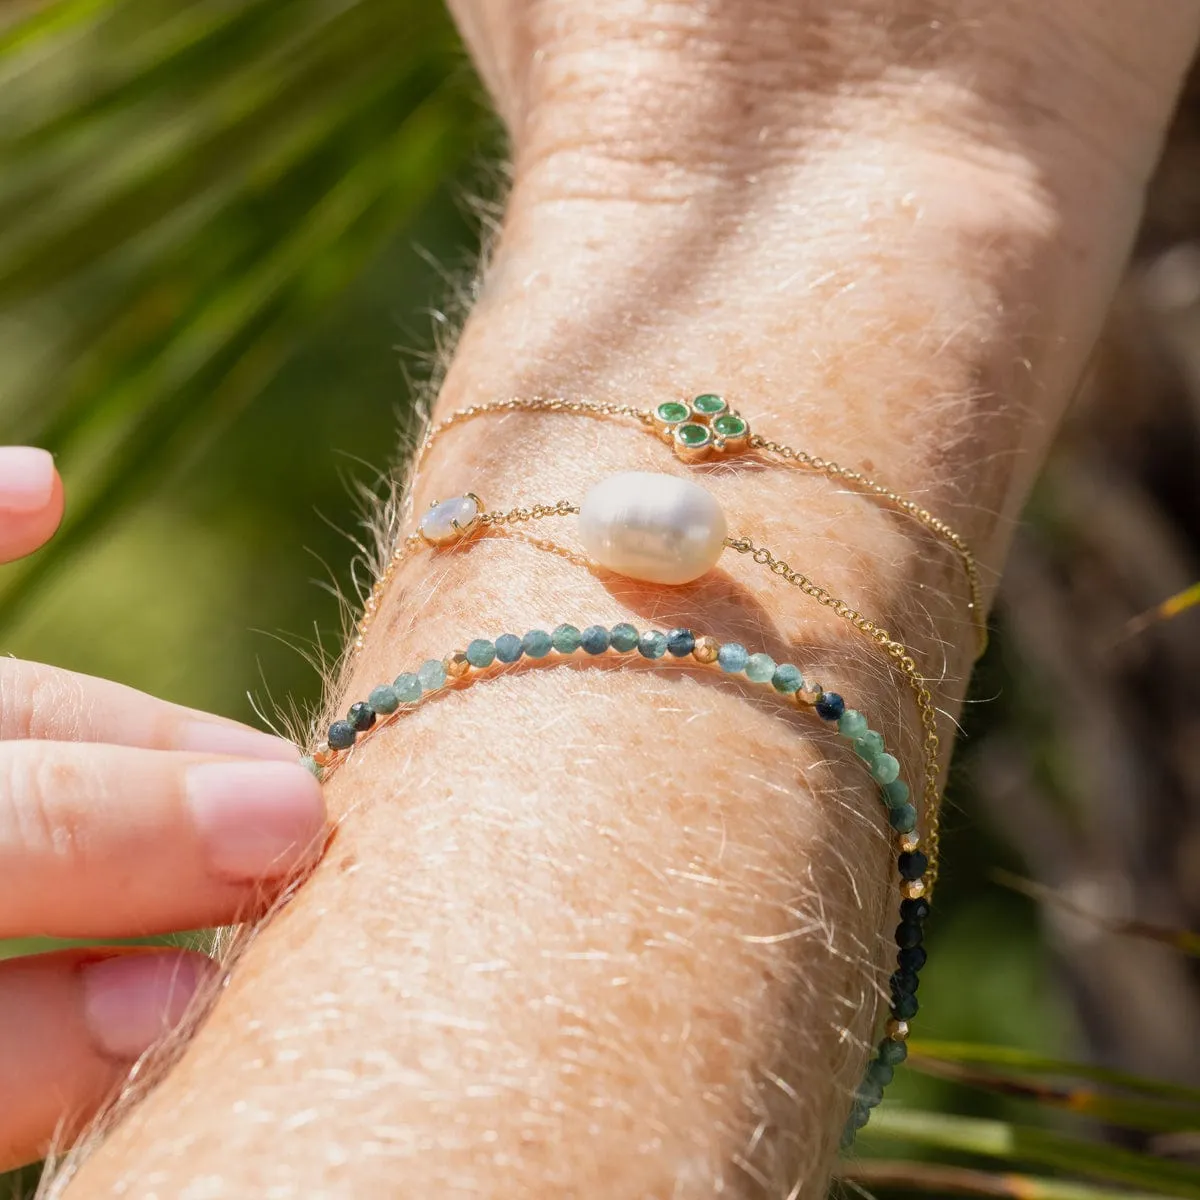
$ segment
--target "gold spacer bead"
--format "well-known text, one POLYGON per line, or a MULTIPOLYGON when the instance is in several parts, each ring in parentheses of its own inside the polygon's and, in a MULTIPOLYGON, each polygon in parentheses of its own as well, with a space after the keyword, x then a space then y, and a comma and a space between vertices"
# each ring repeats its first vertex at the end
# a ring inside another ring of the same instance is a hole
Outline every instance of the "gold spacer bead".
POLYGON ((326 767, 332 765, 337 759, 337 751, 333 750, 326 742, 321 742, 317 746, 312 755, 314 762, 321 767, 326 767))
POLYGON ((696 639, 692 655, 695 660, 699 663, 707 665, 717 661, 720 645, 716 638, 705 635, 696 639))
POLYGON ((903 1020, 891 1019, 886 1023, 885 1030, 886 1037, 892 1041, 901 1042, 907 1041, 910 1032, 908 1022, 903 1020))
POLYGON ((919 834, 915 831, 900 834, 897 839, 897 845, 900 852, 905 853, 911 853, 919 847, 921 839, 919 834))
POLYGON ((360 636, 355 639, 353 646, 354 651, 359 652, 363 649, 364 643, 364 639, 360 636))
POLYGON ((470 664, 464 651, 455 651, 446 657, 443 662, 448 675, 453 678, 463 678, 470 669, 470 664))
POLYGON ((900 892, 905 899, 914 900, 924 896, 926 889, 926 885, 923 879, 905 880, 901 885, 900 892))
POLYGON ((810 683, 806 681, 804 685, 795 694, 797 705, 804 707, 810 707, 816 704, 824 693, 821 683, 810 683))

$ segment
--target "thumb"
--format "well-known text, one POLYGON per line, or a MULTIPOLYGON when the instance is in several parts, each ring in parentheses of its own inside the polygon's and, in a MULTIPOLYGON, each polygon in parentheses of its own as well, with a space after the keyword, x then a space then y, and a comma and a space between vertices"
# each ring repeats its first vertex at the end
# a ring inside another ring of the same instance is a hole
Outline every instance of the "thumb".
POLYGON ((7 562, 31 553, 49 539, 58 527, 63 513, 63 488, 51 455, 47 451, 29 447, 0 447, 0 562, 7 562))

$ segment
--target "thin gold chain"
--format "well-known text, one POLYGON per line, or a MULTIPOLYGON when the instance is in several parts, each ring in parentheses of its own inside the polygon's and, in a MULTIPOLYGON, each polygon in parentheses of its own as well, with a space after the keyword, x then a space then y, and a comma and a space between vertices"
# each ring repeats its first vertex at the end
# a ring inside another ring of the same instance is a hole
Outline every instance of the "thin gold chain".
MULTIPOLYGON (((984 609, 981 579, 977 561, 965 540, 944 521, 902 494, 858 470, 752 433, 748 442, 750 448, 834 480, 848 483, 886 502, 907 515, 949 546, 961 563, 969 591, 968 609, 976 629, 978 656, 986 649, 988 638, 984 609)), ((418 472, 435 442, 450 428, 485 415, 509 412, 562 413, 598 418, 621 417, 633 420, 655 433, 654 413, 628 404, 549 397, 545 398, 514 398, 474 405, 455 411, 429 429, 414 459, 414 473, 418 472)))

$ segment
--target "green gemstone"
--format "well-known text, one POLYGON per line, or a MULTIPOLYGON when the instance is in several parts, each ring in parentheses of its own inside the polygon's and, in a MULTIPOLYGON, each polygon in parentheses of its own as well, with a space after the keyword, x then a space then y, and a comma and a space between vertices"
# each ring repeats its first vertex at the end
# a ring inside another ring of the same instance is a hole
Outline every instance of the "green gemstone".
POLYGON ((912 832, 915 828, 917 821, 917 813, 914 805, 908 804, 897 808, 890 809, 888 816, 890 824, 895 831, 902 833, 912 832))
POLYGON ((471 666, 480 669, 488 667, 494 662, 496 655, 495 646, 493 642, 486 639, 475 639, 470 642, 466 649, 466 657, 471 666))
POLYGON ((876 731, 868 729, 865 733, 854 741, 854 749, 860 757, 869 762, 882 753, 885 748, 884 740, 881 734, 876 731))
POLYGON ((768 655, 764 653, 755 653, 746 661, 745 674, 750 680, 757 683, 765 683, 770 682, 774 674, 776 667, 774 660, 768 655))
POLYGON ((395 712, 399 706, 400 700, 394 689, 388 685, 380 685, 371 691, 368 697, 368 702, 373 710, 379 714, 385 715, 395 712))
POLYGON ((900 763, 893 755, 886 753, 881 753, 870 764, 871 775, 881 785, 889 784, 898 778, 900 770, 900 763))
POLYGON ((910 796, 910 790, 908 784, 899 778, 882 787, 889 808, 900 808, 909 802, 910 796))
POLYGON ((678 426, 674 435, 677 442, 686 447, 692 449, 700 448, 709 443, 712 437, 711 431, 705 426, 695 423, 689 423, 678 426))
POLYGON ((655 411, 659 420, 668 424, 677 424, 688 420, 691 414, 687 405, 677 401, 669 401, 659 405, 655 411))
POLYGON ((838 720, 838 730, 841 735, 851 740, 855 740, 862 737, 869 729, 866 717, 859 711, 848 708, 838 720))
POLYGON ((771 683, 775 690, 783 694, 793 694, 803 686, 803 675, 795 665, 785 663, 777 666, 772 676, 771 683))
POLYGON ((723 398, 715 394, 703 394, 695 397, 691 404, 695 413, 710 417, 726 412, 727 404, 723 398))
POLYGON ((434 691, 444 686, 447 680, 447 675, 444 663, 437 659, 430 659, 425 662, 418 671, 418 681, 423 691, 434 691))
POLYGON ((634 651, 637 647, 640 635, 638 631, 633 625, 626 623, 620 623, 613 626, 611 632, 611 645, 614 650, 623 653, 634 651))
POLYGON ((743 418, 735 414, 725 414, 716 418, 713 423, 713 429, 719 435, 726 438, 737 438, 743 436, 748 430, 748 424, 743 418))
POLYGON ((554 649, 560 653, 569 654, 578 650, 581 643, 581 631, 572 625, 564 623, 556 627, 552 634, 552 644, 554 649))
MULTIPOLYGON (((410 673, 403 673, 396 678, 392 685, 393 692, 399 701, 405 703, 414 703, 420 699, 425 686, 420 676, 410 673)), ((445 683, 444 666, 439 663, 442 668, 442 683, 445 683)), ((421 669, 423 674, 428 674, 426 670, 428 663, 421 669)))

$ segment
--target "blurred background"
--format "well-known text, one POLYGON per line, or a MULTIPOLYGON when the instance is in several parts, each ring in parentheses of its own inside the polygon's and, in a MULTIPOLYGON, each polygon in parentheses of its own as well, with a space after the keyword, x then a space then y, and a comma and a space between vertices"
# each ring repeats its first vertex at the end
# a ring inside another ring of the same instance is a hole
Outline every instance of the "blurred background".
MULTIPOLYGON (((0 8, 0 442, 42 445, 56 452, 68 491, 68 521, 52 546, 26 563, 0 568, 0 651, 108 677, 183 703, 255 722, 254 706, 306 709, 319 698, 313 656, 338 652, 343 619, 333 590, 351 593, 360 508, 352 493, 387 467, 452 322, 445 307, 468 289, 481 229, 500 189, 502 140, 444 11, 429 0, 12 0, 0 8)), ((1107 335, 1021 528, 949 787, 946 855, 914 1071, 903 1071, 838 1190, 887 1196, 982 1195, 1078 1200, 1126 1194, 1200 1196, 1200 970, 1200 762, 1200 596, 1188 589, 1200 578, 1200 85, 1187 92, 1152 191, 1143 233, 1107 335)), ((0 1179, 0 1194, 30 1194, 37 1172, 0 1179)), ((31 952, 47 943, 6 944, 0 954, 31 952)))

